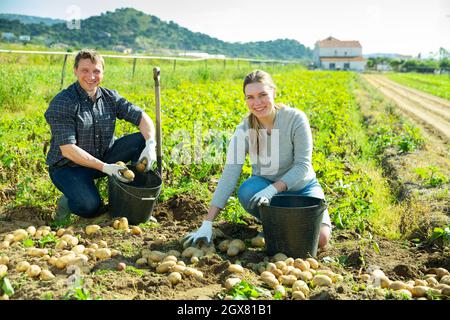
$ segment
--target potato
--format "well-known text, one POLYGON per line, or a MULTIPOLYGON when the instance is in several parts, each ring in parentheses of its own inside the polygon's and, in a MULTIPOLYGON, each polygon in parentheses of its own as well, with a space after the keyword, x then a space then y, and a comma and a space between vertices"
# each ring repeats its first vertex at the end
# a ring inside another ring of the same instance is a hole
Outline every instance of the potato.
POLYGON ((306 271, 306 270, 310 269, 310 267, 309 262, 302 260, 304 259, 298 258, 294 260, 294 266, 302 271, 306 271))
POLYGON ((174 261, 165 261, 167 262, 163 262, 157 266, 156 271, 158 273, 164 273, 168 272, 170 268, 174 267, 176 264, 176 262, 174 261))
POLYGON ((190 267, 186 267, 183 273, 184 274, 188 276, 191 275, 193 275, 198 271, 194 268, 190 267))
POLYGON ((25 272, 29 269, 30 265, 31 264, 26 261, 23 261, 19 262, 16 266, 16 270, 20 272, 25 272))
POLYGON ((101 248, 97 250, 96 250, 94 254, 94 256, 100 259, 101 260, 103 260, 111 258, 111 250, 107 248, 101 248))
POLYGON ((282 271, 278 269, 275 269, 271 271, 275 276, 277 278, 283 275, 283 272, 282 271))
POLYGON ((447 286, 441 289, 441 292, 443 295, 450 296, 450 287, 448 284, 447 286))
POLYGON ((118 229, 123 230, 128 230, 129 226, 129 225, 128 221, 126 217, 123 217, 119 219, 118 229))
POLYGON ((330 270, 326 269, 318 269, 320 270, 315 270, 317 271, 317 275, 325 275, 329 277, 331 280, 332 278, 333 283, 337 282, 336 281, 336 274, 330 270))
POLYGON ((66 241, 67 245, 68 245, 72 247, 77 245, 79 241, 78 238, 73 236, 69 234, 66 234, 61 237, 61 241, 66 241))
POLYGON ((436 279, 435 277, 430 277, 426 279, 427 282, 430 287, 434 287, 438 285, 439 283, 436 279))
POLYGON ((87 227, 86 225, 85 231, 87 235, 91 235, 96 233, 102 228, 98 225, 88 225, 87 227))
POLYGON ((216 251, 214 244, 210 244, 212 245, 202 245, 200 249, 204 254, 205 255, 211 255, 215 253, 216 251))
POLYGON ((303 292, 305 296, 308 296, 310 291, 308 286, 305 281, 300 280, 296 280, 292 285, 292 292, 299 291, 303 292))
POLYGON ((228 267, 228 271, 232 273, 243 273, 244 270, 242 266, 238 264, 232 264, 228 267))
POLYGON ((425 297, 426 295, 426 293, 430 288, 426 286, 414 286, 411 291, 414 298, 415 297, 425 297))
POLYGON ((232 240, 223 240, 223 241, 219 243, 218 247, 221 252, 227 252, 229 245, 231 241, 232 240))
POLYGON ((119 225, 120 221, 118 220, 114 220, 112 225, 114 229, 119 229, 119 225))
POLYGON ((111 249, 111 257, 114 257, 120 254, 122 253, 118 250, 116 249, 111 249))
POLYGON ((332 279, 325 275, 315 275, 312 281, 316 286, 331 286, 332 284, 332 279))
POLYGON ((154 251, 150 251, 150 254, 149 252, 148 257, 149 263, 152 262, 159 262, 163 261, 163 260, 166 256, 166 254, 162 252, 155 250, 154 251))
POLYGON ((260 276, 262 277, 260 278, 275 278, 275 276, 272 272, 268 271, 263 271, 265 272, 262 272, 260 276))
POLYGON ((288 257, 284 254, 282 253, 278 253, 274 255, 272 259, 274 262, 281 261, 285 261, 288 257))
POLYGON ((240 252, 244 251, 246 249, 246 245, 245 244, 242 240, 238 239, 235 239, 230 242, 229 246, 233 246, 238 248, 240 252))
POLYGON ((107 248, 108 246, 107 242, 103 240, 100 240, 98 243, 98 247, 101 248, 107 248))
POLYGON ((58 237, 62 237, 64 234, 66 230, 63 228, 61 228, 56 231, 56 236, 58 237))
POLYGON ((58 249, 63 249, 67 247, 68 245, 68 244, 65 240, 61 240, 56 244, 55 248, 58 249))
POLYGON ((53 256, 54 257, 50 257, 47 262, 49 262, 47 263, 53 266, 56 266, 56 261, 57 263, 58 258, 53 256))
POLYGON ((148 162, 146 158, 143 158, 141 162, 139 162, 136 166, 136 170, 141 173, 144 172, 144 171, 146 167, 148 162))
POLYGON ((317 260, 313 258, 308 258, 305 260, 309 263, 310 267, 310 268, 314 269, 318 269, 319 268, 319 264, 317 260))
POLYGON ((275 264, 276 268, 281 270, 287 266, 285 262, 283 261, 276 261, 275 264))
POLYGON ((84 245, 77 245, 73 247, 71 251, 72 251, 77 254, 83 254, 85 250, 86 249, 84 245))
POLYGON ((440 280, 440 283, 443 284, 450 285, 450 276, 448 275, 443 276, 440 280))
POLYGON ((35 235, 37 230, 36 229, 34 226, 29 226, 26 230, 27 232, 30 236, 34 236, 35 235))
POLYGON ((196 264, 200 261, 198 257, 199 256, 192 256, 190 260, 191 264, 196 264))
POLYGON ((41 268, 39 266, 35 265, 31 265, 26 272, 29 277, 34 278, 32 277, 37 277, 39 276, 41 272, 41 268))
POLYGON ((367 274, 362 274, 360 277, 360 279, 364 282, 370 282, 368 281, 372 278, 371 275, 367 274))
POLYGON ((232 277, 227 279, 226 278, 225 285, 224 283, 226 289, 229 290, 231 290, 233 287, 241 282, 241 280, 240 278, 232 277))
POLYGON ((168 280, 172 283, 170 284, 174 285, 181 281, 182 279, 182 275, 178 272, 171 272, 168 277, 168 280))
POLYGON ((294 259, 291 257, 287 258, 284 262, 285 262, 287 266, 294 266, 294 259))
POLYGON ((274 263, 270 262, 268 264, 267 262, 266 271, 271 271, 277 269, 277 267, 274 263))
POLYGON ((130 181, 133 181, 135 177, 135 176, 134 172, 128 169, 126 170, 122 170, 121 173, 124 178, 130 181))
POLYGON ((184 272, 186 268, 186 267, 182 265, 178 265, 178 264, 174 266, 168 271, 173 272, 175 272, 184 273, 184 272))
POLYGON ((292 294, 292 300, 304 300, 306 299, 305 294, 301 291, 293 291, 292 294))
POLYGON ((12 234, 8 234, 4 237, 4 241, 6 241, 10 243, 14 241, 14 235, 12 234))
POLYGON ((284 285, 288 286, 292 286, 297 280, 297 278, 295 276, 291 275, 283 275, 279 277, 279 281, 284 285))
POLYGON ((143 266, 147 265, 147 259, 145 258, 141 258, 137 260, 136 263, 138 266, 143 266))
POLYGON ((172 261, 177 262, 178 260, 176 256, 171 255, 167 255, 162 261, 164 262, 168 261, 172 261))
POLYGON ((0 279, 5 275, 7 274, 8 268, 6 265, 2 264, 0 264, 0 279))
POLYGON ((13 241, 16 242, 21 241, 27 238, 28 236, 28 234, 26 230, 22 229, 18 229, 13 232, 14 236, 13 241))
POLYGON ((122 262, 119 262, 117 265, 117 270, 120 271, 121 271, 125 270, 126 266, 126 264, 122 262))
MULTIPOLYGON (((296 268, 291 269, 287 274, 290 275, 292 275, 296 277, 298 279, 302 279, 302 271, 296 268)), ((312 276, 311 277, 312 279, 312 276)))
POLYGON ((177 261, 177 265, 180 265, 186 267, 186 263, 185 265, 184 261, 180 260, 181 261, 177 261))
POLYGON ((0 244, 0 249, 4 249, 9 248, 10 244, 10 242, 5 240, 6 241, 2 241, 0 244))
POLYGON ((298 278, 296 278, 304 281, 308 281, 312 280, 314 276, 313 275, 310 271, 301 271, 301 273, 300 273, 298 278))
POLYGON ((133 235, 141 235, 142 233, 142 229, 140 227, 136 226, 132 226, 131 229, 132 236, 133 235))
POLYGON ((407 286, 404 282, 400 281, 394 281, 390 284, 389 289, 395 290, 393 291, 397 291, 399 290, 406 289, 407 291, 407 286))
POLYGON ((27 254, 34 257, 41 257, 48 254, 48 250, 46 249, 33 248, 29 248, 27 251, 27 254))
POLYGON ((238 247, 231 245, 228 247, 227 254, 227 255, 233 257, 231 256, 235 256, 239 254, 240 250, 238 247))
POLYGON ((265 238, 260 236, 257 236, 251 239, 251 245, 254 247, 264 247, 265 245, 265 238))
POLYGON ((118 161, 114 164, 121 166, 126 166, 126 164, 122 161, 118 161))
POLYGON ((42 270, 40 274, 40 280, 44 281, 48 281, 54 279, 55 277, 51 271, 47 270, 42 270))
POLYGON ((271 288, 275 288, 278 284, 279 286, 279 281, 274 277, 264 277, 266 278, 262 278, 262 280, 265 284, 271 288))
POLYGON ((9 257, 5 255, 1 255, 3 256, 0 256, 0 264, 7 265, 9 264, 9 257))

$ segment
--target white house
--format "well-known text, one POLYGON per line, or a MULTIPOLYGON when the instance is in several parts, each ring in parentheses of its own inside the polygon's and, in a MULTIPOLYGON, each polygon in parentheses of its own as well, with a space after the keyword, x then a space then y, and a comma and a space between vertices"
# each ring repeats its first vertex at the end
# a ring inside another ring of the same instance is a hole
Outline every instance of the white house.
POLYGON ((316 42, 314 52, 314 63, 318 68, 330 70, 342 70, 363 71, 365 67, 366 61, 362 55, 362 47, 359 41, 342 41, 330 36, 323 40, 316 42))

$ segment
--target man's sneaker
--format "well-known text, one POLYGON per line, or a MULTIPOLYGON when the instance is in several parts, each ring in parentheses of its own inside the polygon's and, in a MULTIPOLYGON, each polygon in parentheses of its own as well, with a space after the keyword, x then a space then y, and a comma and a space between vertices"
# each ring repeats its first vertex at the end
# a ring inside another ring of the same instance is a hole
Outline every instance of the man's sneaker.
POLYGON ((71 214, 71 212, 68 203, 68 199, 63 195, 62 195, 58 202, 57 209, 55 217, 55 222, 62 222, 66 221, 70 218, 71 214))

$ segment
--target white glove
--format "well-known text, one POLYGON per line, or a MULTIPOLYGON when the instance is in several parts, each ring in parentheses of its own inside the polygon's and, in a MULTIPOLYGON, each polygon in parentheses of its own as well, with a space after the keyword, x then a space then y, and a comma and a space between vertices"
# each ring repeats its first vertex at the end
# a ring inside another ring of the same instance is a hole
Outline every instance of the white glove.
POLYGON ((252 209, 256 207, 254 206, 259 206, 263 204, 268 205, 273 196, 277 194, 278 193, 277 189, 272 185, 274 184, 270 184, 270 185, 257 193, 250 199, 249 204, 249 208, 252 209))
POLYGON ((147 159, 147 163, 146 167, 144 171, 145 172, 149 171, 153 164, 157 159, 156 152, 156 143, 153 139, 149 139, 147 140, 146 141, 146 145, 141 154, 138 160, 138 163, 142 161, 145 157, 147 159))
POLYGON ((128 180, 121 176, 120 170, 125 170, 128 168, 127 167, 115 164, 107 164, 105 163, 102 169, 102 172, 108 174, 109 176, 113 176, 117 178, 120 181, 126 183, 130 182, 130 180, 128 180))
POLYGON ((212 236, 212 221, 204 220, 201 226, 198 230, 187 235, 183 240, 183 245, 184 247, 190 244, 195 245, 196 242, 202 238, 205 238, 208 244, 210 244, 212 236))

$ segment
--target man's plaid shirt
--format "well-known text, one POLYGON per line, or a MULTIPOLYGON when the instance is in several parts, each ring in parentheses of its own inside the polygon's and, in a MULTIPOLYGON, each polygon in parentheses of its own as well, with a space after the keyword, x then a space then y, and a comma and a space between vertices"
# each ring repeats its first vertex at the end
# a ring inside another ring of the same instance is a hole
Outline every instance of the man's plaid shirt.
POLYGON ((93 156, 101 160, 103 156, 112 145, 114 141, 114 134, 116 118, 125 120, 136 125, 139 125, 143 111, 138 107, 134 105, 118 94, 117 91, 99 87, 97 91, 95 102, 90 98, 77 81, 61 92, 51 101, 49 107, 45 113, 46 120, 50 126, 52 136, 46 163, 51 167, 56 166, 76 166, 73 162, 68 159, 63 157, 60 148, 61 145, 74 144, 81 148, 93 156))

